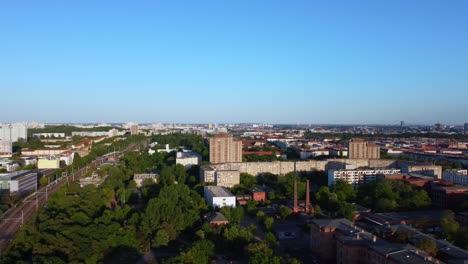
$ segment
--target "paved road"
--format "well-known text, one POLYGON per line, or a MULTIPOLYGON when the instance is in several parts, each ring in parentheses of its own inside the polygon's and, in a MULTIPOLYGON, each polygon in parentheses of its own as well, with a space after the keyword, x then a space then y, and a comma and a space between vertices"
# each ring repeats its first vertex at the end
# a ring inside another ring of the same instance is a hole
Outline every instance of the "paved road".
MULTIPOLYGON (((47 197, 51 194, 57 191, 65 184, 69 181, 77 180, 84 176, 88 171, 97 167, 101 164, 107 161, 107 157, 99 157, 87 166, 76 171, 72 174, 66 177, 62 177, 51 183, 47 186, 40 189, 33 195, 28 196, 21 204, 11 210, 8 214, 0 223, 0 256, 4 251, 10 242, 23 224, 30 220, 38 208, 44 205, 47 201, 47 197)), ((134 149, 140 145, 135 143, 130 145, 124 150, 116 155, 119 157, 125 153, 134 149)))

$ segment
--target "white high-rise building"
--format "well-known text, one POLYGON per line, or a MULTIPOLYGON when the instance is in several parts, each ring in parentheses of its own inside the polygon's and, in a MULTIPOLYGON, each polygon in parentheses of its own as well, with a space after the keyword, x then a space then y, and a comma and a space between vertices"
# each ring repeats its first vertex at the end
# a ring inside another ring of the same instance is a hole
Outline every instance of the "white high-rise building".
POLYGON ((15 142, 21 139, 27 140, 27 126, 26 124, 18 123, 19 124, 3 125, 0 129, 0 140, 7 141, 15 142))

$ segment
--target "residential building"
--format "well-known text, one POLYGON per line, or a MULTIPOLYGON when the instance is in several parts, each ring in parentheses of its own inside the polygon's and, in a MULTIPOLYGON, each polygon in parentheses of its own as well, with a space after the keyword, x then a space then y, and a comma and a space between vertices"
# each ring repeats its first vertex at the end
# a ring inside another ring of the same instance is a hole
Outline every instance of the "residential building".
POLYGON ((206 202, 209 206, 211 206, 214 208, 219 208, 227 206, 234 207, 232 208, 236 207, 236 198, 229 190, 224 187, 218 186, 204 186, 204 195, 206 202))
POLYGON ((442 178, 443 180, 448 181, 459 184, 464 185, 468 185, 468 170, 447 170, 443 172, 442 178))
POLYGON ((0 140, 0 154, 11 154, 12 152, 12 141, 6 140, 0 140))
POLYGON ((133 179, 135 182, 137 186, 137 187, 141 187, 143 182, 143 181, 148 179, 151 180, 156 183, 157 181, 158 174, 150 173, 146 173, 148 174, 135 174, 133 179))
POLYGON ((217 170, 210 166, 205 166, 200 169, 200 178, 201 182, 211 182, 216 184, 216 186, 232 187, 235 185, 240 183, 240 174, 239 170, 228 170, 230 169, 217 170))
POLYGON ((176 164, 180 164, 184 166, 187 169, 191 168, 194 165, 200 165, 201 163, 202 157, 198 153, 190 151, 184 152, 186 151, 178 151, 176 155, 176 164))
POLYGON ((37 168, 40 169, 59 169, 60 167, 60 159, 52 156, 50 157, 42 158, 38 159, 37 168))
POLYGON ((138 135, 139 131, 139 128, 137 124, 132 124, 130 127, 131 136, 132 135, 138 135))
POLYGON ((30 156, 50 156, 59 155, 69 150, 66 148, 39 148, 37 149, 25 149, 21 150, 21 154, 23 155, 30 156))
POLYGON ((72 136, 89 137, 99 137, 108 136, 109 134, 109 132, 107 131, 73 131, 72 134, 72 136))
POLYGON ((38 178, 37 173, 30 171, 18 171, 14 172, 5 174, 0 174, 0 191, 7 190, 11 193, 18 192, 22 194, 26 194, 34 191, 37 187, 37 180, 38 178))
POLYGON ((398 175, 401 173, 401 169, 384 168, 382 169, 348 170, 334 170, 332 169, 328 171, 328 186, 331 186, 339 180, 344 181, 355 186, 370 182, 376 181, 377 177, 380 175, 398 175))
POLYGON ((464 126, 464 134, 468 134, 468 123, 465 123, 464 126))
POLYGON ((33 133, 32 136, 34 138, 65 138, 65 133, 33 133))
POLYGON ((231 136, 227 134, 217 134, 209 140, 210 150, 210 163, 236 162, 242 162, 242 141, 238 139, 235 139, 231 136))
POLYGON ((349 158, 352 159, 380 159, 380 149, 376 144, 372 143, 370 143, 366 140, 358 138, 354 138, 350 140, 349 145, 349 158))
POLYGON ((28 125, 19 123, 17 124, 4 125, 0 127, 0 140, 16 142, 20 139, 27 140, 27 126, 28 125))
POLYGON ((215 182, 217 186, 221 186, 230 188, 234 186, 235 185, 240 184, 240 174, 238 170, 225 170, 221 171, 216 171, 215 178, 215 182))

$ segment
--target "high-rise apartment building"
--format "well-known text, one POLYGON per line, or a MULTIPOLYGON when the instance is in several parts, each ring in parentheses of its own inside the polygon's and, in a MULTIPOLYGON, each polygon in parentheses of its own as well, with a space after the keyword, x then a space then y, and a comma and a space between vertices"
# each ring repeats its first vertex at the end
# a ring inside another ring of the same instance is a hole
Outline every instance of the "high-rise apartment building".
POLYGON ((6 141, 0 140, 0 154, 11 154, 12 152, 12 142, 10 141, 6 141))
POLYGON ((231 136, 227 134, 218 134, 209 139, 210 151, 210 162, 213 163, 236 162, 242 162, 242 141, 238 139, 235 139, 231 136))
POLYGON ((0 128, 0 140, 15 142, 21 139, 27 140, 27 126, 28 125, 19 123, 17 124, 5 125, 1 127, 0 128))
POLYGON ((354 138, 350 140, 349 145, 349 158, 354 159, 380 159, 380 149, 376 144, 372 143, 370 143, 366 140, 358 138, 354 138))
POLYGON ((130 126, 130 129, 131 135, 138 135, 138 125, 134 124, 130 126))

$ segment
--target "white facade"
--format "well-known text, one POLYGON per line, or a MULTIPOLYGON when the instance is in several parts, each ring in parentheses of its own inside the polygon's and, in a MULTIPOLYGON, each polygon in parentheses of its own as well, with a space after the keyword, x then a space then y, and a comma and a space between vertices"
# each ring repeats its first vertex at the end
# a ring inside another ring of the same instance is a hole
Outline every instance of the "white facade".
POLYGON ((27 140, 27 126, 28 125, 19 123, 17 124, 5 125, 0 128, 0 140, 9 141, 15 142, 21 139, 27 140))
POLYGON ((176 157, 176 164, 180 164, 184 166, 187 169, 194 165, 200 165, 201 163, 201 157, 198 153, 189 151, 190 152, 177 152, 176 157))
POLYGON ((74 154, 76 153, 70 152, 64 152, 66 153, 62 153, 59 158, 61 160, 59 161, 64 161, 67 166, 72 164, 74 159, 74 154))
POLYGON ((38 169, 59 169, 60 167, 60 159, 57 159, 53 157, 50 157, 46 158, 42 158, 38 159, 37 166, 38 169))
POLYGON ((90 137, 94 137, 107 136, 109 135, 109 132, 107 131, 74 131, 73 133, 72 131, 72 136, 90 137))
POLYGON ((341 180, 353 185, 358 185, 374 181, 377 179, 377 175, 392 175, 401 173, 401 169, 370 169, 366 170, 328 170, 328 186, 333 185, 336 181, 341 180))
POLYGON ((235 197, 230 191, 223 187, 217 186, 205 186, 204 189, 204 193, 205 199, 207 204, 212 206, 214 208, 219 208, 223 207, 228 206, 235 208, 236 206, 236 199, 235 197))
POLYGON ((32 137, 37 138, 65 138, 65 133, 36 133, 32 134, 32 137))
POLYGON ((442 179, 448 181, 464 185, 468 185, 468 171, 466 170, 447 170, 443 172, 442 179))
POLYGON ((37 174, 30 171, 20 171, 6 174, 0 174, 0 191, 9 189, 10 193, 15 192, 19 192, 23 194, 36 190, 37 182, 37 174))

